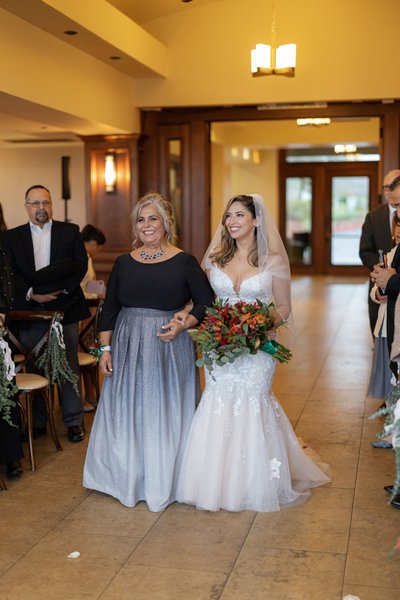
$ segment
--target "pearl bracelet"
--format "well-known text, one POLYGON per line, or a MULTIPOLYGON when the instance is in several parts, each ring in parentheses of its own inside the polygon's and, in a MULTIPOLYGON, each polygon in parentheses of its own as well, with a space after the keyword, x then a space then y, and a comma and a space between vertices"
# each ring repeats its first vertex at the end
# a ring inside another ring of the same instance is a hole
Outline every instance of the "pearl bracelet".
POLYGON ((111 345, 106 345, 108 346, 101 346, 101 352, 102 352, 106 351, 111 352, 111 345))

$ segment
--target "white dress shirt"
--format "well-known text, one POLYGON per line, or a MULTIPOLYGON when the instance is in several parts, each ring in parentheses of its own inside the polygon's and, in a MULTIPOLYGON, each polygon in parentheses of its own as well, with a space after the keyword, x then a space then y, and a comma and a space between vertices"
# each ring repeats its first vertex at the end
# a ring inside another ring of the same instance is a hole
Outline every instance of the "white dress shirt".
POLYGON ((30 226, 34 252, 35 270, 38 270, 49 265, 50 263, 51 230, 52 224, 52 219, 49 222, 44 224, 43 228, 30 222, 30 226))
MULTIPOLYGON (((52 219, 49 222, 44 224, 43 229, 29 221, 33 245, 35 268, 35 270, 38 270, 49 265, 50 261, 51 235, 52 219)), ((26 300, 29 301, 33 290, 31 286, 27 292, 26 296, 26 300)))

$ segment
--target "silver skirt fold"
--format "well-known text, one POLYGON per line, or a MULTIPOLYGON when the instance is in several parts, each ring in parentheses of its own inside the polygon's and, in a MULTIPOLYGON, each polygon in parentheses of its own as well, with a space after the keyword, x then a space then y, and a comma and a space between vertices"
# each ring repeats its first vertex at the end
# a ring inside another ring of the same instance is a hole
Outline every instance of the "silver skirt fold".
POLYGON ((368 396, 385 400, 389 397, 393 389, 391 381, 393 375, 390 366, 390 362, 387 339, 383 337, 378 337, 374 339, 374 345, 370 378, 367 395, 368 396))
POLYGON ((118 317, 112 339, 113 375, 105 379, 90 438, 84 469, 83 486, 100 491, 115 497, 126 506, 134 506, 138 501, 145 500, 151 511, 160 511, 176 499, 176 487, 184 446, 199 396, 199 384, 195 361, 194 345, 186 331, 178 335, 176 339, 168 343, 162 342, 156 335, 172 317, 173 313, 150 309, 132 308, 123 308, 118 317))

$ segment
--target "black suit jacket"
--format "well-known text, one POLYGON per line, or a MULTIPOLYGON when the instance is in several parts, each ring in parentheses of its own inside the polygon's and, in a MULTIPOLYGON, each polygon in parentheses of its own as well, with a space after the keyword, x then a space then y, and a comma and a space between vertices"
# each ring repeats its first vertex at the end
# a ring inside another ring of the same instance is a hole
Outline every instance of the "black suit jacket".
MULTIPOLYGON (((47 310, 59 310, 64 312, 63 322, 67 324, 77 322, 90 316, 88 306, 80 286, 81 281, 86 273, 88 260, 86 251, 80 235, 78 225, 53 220, 51 230, 50 264, 67 259, 74 261, 76 265, 76 270, 62 282, 62 289, 66 290, 67 294, 60 294, 56 300, 47 303, 39 304, 33 300, 27 301, 26 294, 33 285, 32 275, 35 271, 34 252, 31 232, 29 223, 7 231, 5 237, 7 252, 9 256, 14 277, 15 287, 15 296, 13 308, 20 310, 42 309, 47 310)), ((56 280, 53 292, 60 289, 60 282, 56 280)))
POLYGON ((391 264, 392 268, 396 269, 396 273, 389 279, 386 287, 387 301, 387 340, 390 354, 391 348, 394 336, 394 321, 395 307, 398 295, 400 292, 400 243, 397 248, 391 264))
MULTIPOLYGON (((359 255, 362 262, 370 271, 379 261, 379 255, 378 250, 381 249, 385 254, 391 250, 392 246, 392 235, 389 216, 389 205, 386 203, 371 211, 366 215, 362 230, 360 241, 359 255)), ((373 334, 375 326, 377 320, 379 305, 372 301, 368 294, 368 302, 370 325, 373 334)), ((373 284, 370 279, 369 286, 369 292, 373 284)))
POLYGON ((393 244, 389 216, 389 208, 388 204, 383 204, 373 210, 367 214, 363 226, 360 240, 359 255, 363 264, 372 270, 375 264, 379 263, 379 257, 378 250, 382 249, 385 254, 390 251, 393 244))

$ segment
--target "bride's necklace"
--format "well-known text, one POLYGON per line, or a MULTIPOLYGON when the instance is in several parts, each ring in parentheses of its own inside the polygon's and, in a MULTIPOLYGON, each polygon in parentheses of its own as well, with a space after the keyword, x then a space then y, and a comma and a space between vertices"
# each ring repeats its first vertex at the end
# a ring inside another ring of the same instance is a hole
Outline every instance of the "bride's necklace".
POLYGON ((148 254, 145 250, 141 250, 139 255, 142 260, 146 261, 155 260, 159 258, 165 254, 165 250, 161 247, 160 250, 153 254, 148 254))

